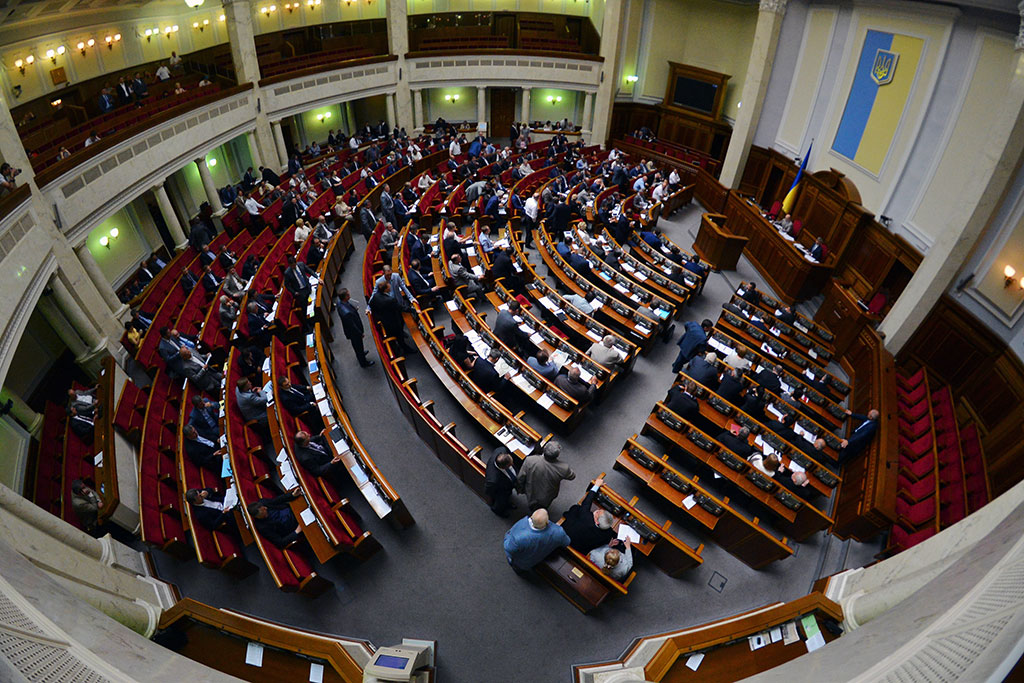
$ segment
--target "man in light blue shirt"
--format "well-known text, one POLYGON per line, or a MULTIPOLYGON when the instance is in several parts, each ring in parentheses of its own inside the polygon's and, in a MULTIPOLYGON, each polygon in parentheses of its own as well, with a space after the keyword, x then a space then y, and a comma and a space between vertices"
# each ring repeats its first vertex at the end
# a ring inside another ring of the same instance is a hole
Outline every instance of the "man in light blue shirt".
POLYGON ((633 192, 641 192, 646 189, 646 181, 643 175, 637 177, 632 186, 633 192))
POLYGON ((529 516, 521 519, 504 536, 504 548, 508 562, 517 573, 529 571, 554 551, 570 544, 570 539, 562 527, 556 524, 550 524, 547 509, 539 508, 529 516))

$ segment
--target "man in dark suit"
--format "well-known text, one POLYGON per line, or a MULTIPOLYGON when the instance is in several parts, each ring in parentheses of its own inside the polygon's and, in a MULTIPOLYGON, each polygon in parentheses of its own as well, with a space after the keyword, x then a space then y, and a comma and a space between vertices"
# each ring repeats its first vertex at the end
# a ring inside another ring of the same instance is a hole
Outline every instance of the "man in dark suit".
POLYGON ((200 395, 193 395, 191 402, 193 407, 190 413, 188 424, 192 425, 200 435, 211 441, 216 441, 220 435, 218 404, 200 395))
POLYGON ((788 325, 792 325, 796 320, 796 315, 791 306, 783 306, 775 316, 782 322, 788 325))
POLYGON ((491 273, 492 277, 496 282, 499 278, 503 278, 505 286, 510 290, 517 293, 521 292, 523 284, 516 272, 506 249, 501 247, 496 247, 492 253, 492 262, 491 273))
POLYGON ((724 399, 733 405, 738 406, 742 405, 744 385, 742 381, 743 373, 743 369, 730 367, 725 372, 722 377, 717 393, 724 399))
POLYGON ((756 382, 761 386, 763 390, 768 391, 775 394, 779 394, 781 390, 781 367, 777 366, 770 369, 766 367, 761 369, 756 376, 756 382))
POLYGON ((219 451, 216 443, 199 435, 194 426, 187 424, 183 426, 183 442, 185 453, 196 466, 205 468, 219 477, 222 470, 223 454, 219 451))
POLYGON ((282 550, 301 538, 302 529, 291 510, 289 503, 298 498, 300 494, 288 492, 271 499, 263 498, 249 505, 247 509, 257 531, 266 539, 282 550))
POLYGON ((204 488, 200 489, 189 489, 186 493, 185 497, 190 506, 192 517, 202 526, 211 531, 223 531, 231 533, 238 533, 233 508, 227 508, 223 507, 224 493, 212 488, 204 488))
POLYGON ((564 519, 560 524, 570 539, 570 546, 582 553, 588 553, 595 548, 607 545, 617 536, 613 530, 614 518, 608 511, 601 509, 592 510, 592 505, 598 491, 604 482, 602 478, 597 478, 581 502, 570 507, 564 514, 564 519))
POLYGON ((322 433, 314 437, 309 432, 303 431, 297 431, 294 438, 294 451, 301 466, 314 476, 328 478, 336 483, 340 483, 340 475, 345 469, 342 461, 341 454, 335 454, 322 433))
POLYGON ((203 288, 208 294, 213 294, 219 289, 221 282, 212 271, 209 265, 203 266, 201 281, 203 288))
POLYGON ((192 351, 187 345, 178 350, 182 360, 182 372, 192 385, 203 392, 212 395, 219 393, 223 376, 221 372, 210 366, 210 357, 192 351))
POLYGON ((741 283, 740 287, 743 292, 739 295, 746 301, 756 306, 760 303, 761 296, 759 291, 757 290, 756 283, 752 282, 748 283, 741 283))
POLYGON ((359 224, 361 233, 368 241, 372 235, 377 223, 377 219, 369 205, 369 202, 364 202, 359 211, 359 224))
POLYGON ((858 455, 872 442, 877 431, 880 414, 878 410, 872 408, 867 415, 863 415, 846 411, 848 418, 862 420, 861 424, 852 432, 848 438, 841 441, 841 449, 838 454, 838 460, 840 464, 844 464, 858 455))
POLYGON ((791 444, 798 446, 803 440, 793 429, 796 419, 795 413, 791 413, 783 416, 780 420, 771 420, 764 425, 768 430, 773 432, 791 444))
POLYGON ((319 411, 315 404, 315 396, 309 387, 292 383, 288 377, 281 377, 278 384, 278 397, 283 407, 294 417, 301 419, 308 426, 317 426, 322 423, 319 411))
POLYGON ((500 401, 506 392, 508 383, 497 371, 494 366, 498 359, 498 354, 496 350, 492 350, 491 356, 487 359, 471 356, 465 358, 464 367, 468 372, 469 377, 483 393, 493 392, 500 401))
POLYGON ((750 386, 747 390, 740 408, 745 413, 755 420, 761 421, 765 421, 765 401, 763 395, 763 390, 758 386, 750 386))
POLYGON ((669 390, 665 405, 670 410, 684 419, 692 423, 699 415, 699 404, 693 393, 696 389, 696 384, 690 380, 685 380, 682 387, 674 386, 669 390))
POLYGON ((68 407, 68 426, 70 430, 84 442, 91 443, 94 438, 94 419, 88 416, 79 414, 75 406, 68 407))
POLYGON ((749 442, 750 430, 746 427, 742 427, 736 435, 727 429, 720 432, 716 439, 729 450, 744 459, 753 454, 753 449, 749 442))
POLYGON ((304 310, 311 291, 311 286, 309 282, 309 277, 315 277, 315 273, 304 263, 298 263, 293 254, 288 254, 287 259, 288 265, 283 276, 285 286, 293 297, 293 305, 304 310))
POLYGON ((342 288, 338 294, 337 308, 345 336, 351 344, 361 367, 370 367, 375 363, 372 359, 368 359, 363 343, 364 330, 360 313, 350 301, 351 297, 348 288, 342 288))
POLYGON ((514 465, 514 459, 505 446, 499 446, 492 455, 487 464, 485 479, 485 494, 491 497, 490 510, 501 517, 507 517, 510 510, 514 510, 518 507, 511 499, 518 473, 514 465))
POLYGON ((719 385, 718 370, 714 363, 716 357, 713 352, 704 357, 699 356, 692 359, 688 365, 685 374, 697 383, 702 385, 715 392, 719 385))
POLYGON ((410 354, 415 351, 405 342, 405 327, 402 312, 402 305, 392 293, 390 283, 384 279, 376 288, 369 302, 370 309, 376 320, 381 323, 387 335, 395 338, 399 350, 404 354, 410 354))
POLYGON ((263 181, 270 184, 275 187, 281 184, 280 176, 270 168, 261 166, 259 169, 261 173, 261 177, 263 181))
POLYGON ((158 353, 165 363, 169 373, 173 377, 180 377, 183 373, 183 367, 182 360, 179 354, 179 350, 184 344, 184 342, 177 333, 177 331, 165 326, 160 329, 161 340, 158 344, 158 353))
POLYGON ((684 324, 684 332, 677 344, 680 349, 679 353, 672 366, 672 372, 678 374, 684 365, 700 352, 705 346, 713 328, 713 323, 708 319, 704 319, 700 324, 690 320, 684 324))
POLYGON ((507 303, 507 309, 499 311, 492 327, 495 337, 515 352, 524 355, 524 351, 529 340, 519 327, 519 323, 514 319, 521 314, 521 306, 517 300, 513 299, 507 303))
POLYGON ((413 293, 417 298, 422 297, 428 297, 433 301, 441 287, 432 284, 420 271, 420 263, 418 259, 414 259, 409 262, 411 267, 408 273, 408 279, 413 293))

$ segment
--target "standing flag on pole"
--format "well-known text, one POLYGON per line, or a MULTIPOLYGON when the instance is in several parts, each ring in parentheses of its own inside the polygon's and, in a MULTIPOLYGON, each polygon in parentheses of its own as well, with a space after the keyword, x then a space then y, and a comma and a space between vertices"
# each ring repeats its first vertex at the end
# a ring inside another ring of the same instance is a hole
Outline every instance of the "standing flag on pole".
POLYGON ((813 146, 813 140, 812 140, 798 170, 798 172, 790 189, 784 199, 782 205, 782 209, 783 213, 791 213, 796 201, 798 186, 800 182, 813 146))

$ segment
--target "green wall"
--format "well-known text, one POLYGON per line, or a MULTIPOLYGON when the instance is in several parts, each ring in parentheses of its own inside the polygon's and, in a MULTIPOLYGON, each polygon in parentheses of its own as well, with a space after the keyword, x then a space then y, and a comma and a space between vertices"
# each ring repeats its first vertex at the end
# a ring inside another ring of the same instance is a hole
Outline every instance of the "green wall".
POLYGON ((532 88, 531 92, 530 107, 530 116, 531 122, 536 121, 544 122, 549 120, 555 122, 567 117, 574 124, 579 125, 582 113, 581 108, 576 105, 582 102, 582 95, 576 91, 560 89, 540 88, 532 88), (550 103, 546 100, 550 96, 563 98, 561 102, 550 103))

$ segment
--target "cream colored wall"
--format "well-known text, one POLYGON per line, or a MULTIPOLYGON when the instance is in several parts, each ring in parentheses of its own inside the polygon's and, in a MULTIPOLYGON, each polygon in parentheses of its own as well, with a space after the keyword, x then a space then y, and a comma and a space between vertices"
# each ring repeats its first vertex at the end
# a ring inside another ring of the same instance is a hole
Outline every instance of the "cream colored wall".
POLYGON ((617 80, 618 94, 625 97, 632 97, 636 89, 640 86, 640 82, 630 83, 626 81, 626 76, 638 74, 640 62, 640 37, 642 22, 644 0, 623 0, 626 6, 623 12, 623 20, 619 66, 619 72, 617 80))
POLYGON ((799 154, 815 100, 820 87, 838 13, 833 7, 812 8, 808 13, 797 64, 777 136, 777 142, 793 154, 799 154))
POLYGON ((134 272, 141 260, 148 256, 157 245, 148 244, 136 227, 126 207, 106 219, 90 233, 86 240, 86 244, 107 280, 112 283, 121 283, 134 272), (108 236, 108 246, 104 247, 100 242, 102 236, 108 236), (118 232, 117 239, 110 238, 110 231, 116 228, 118 232))
MULTIPOLYGON (((809 164, 814 169, 833 168, 848 176, 860 191, 863 206, 872 211, 881 211, 886 206, 907 161, 923 120, 946 49, 953 22, 952 12, 939 8, 918 14, 913 12, 888 12, 883 10, 855 8, 844 48, 844 59, 819 141, 814 147, 809 164), (887 155, 877 177, 830 149, 840 122, 857 66, 857 62, 868 28, 922 38, 925 43, 912 89, 887 155)), ((832 84, 823 84, 823 88, 830 88, 832 84)))
MULTIPOLYGON (((592 4, 600 3, 603 12, 604 0, 523 0, 408 0, 408 14, 425 14, 437 12, 478 11, 508 11, 539 12, 579 16, 593 16, 592 4)), ((601 25, 596 25, 599 31, 601 25)))
POLYGON ((640 83, 643 96, 660 99, 664 97, 669 71, 669 60, 728 74, 732 77, 728 84, 723 112, 726 117, 733 118, 741 95, 752 41, 756 27, 758 10, 756 4, 742 5, 714 0, 692 0, 684 3, 677 0, 648 0, 656 3, 652 33, 646 45, 641 47, 650 52, 647 69, 640 83))

